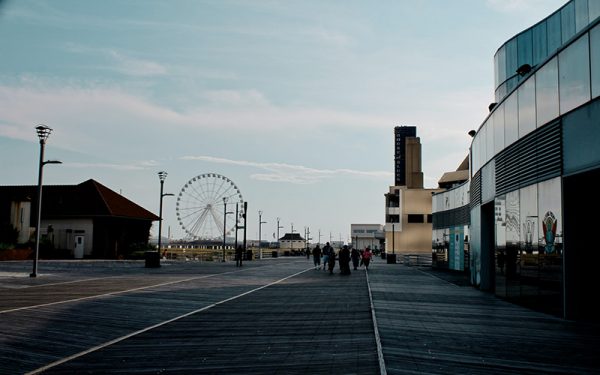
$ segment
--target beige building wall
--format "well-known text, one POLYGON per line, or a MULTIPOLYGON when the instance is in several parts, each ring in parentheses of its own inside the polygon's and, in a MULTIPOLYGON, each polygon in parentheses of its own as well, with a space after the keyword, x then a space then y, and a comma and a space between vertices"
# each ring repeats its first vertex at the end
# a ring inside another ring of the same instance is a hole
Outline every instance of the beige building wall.
POLYGON ((386 253, 407 254, 415 254, 422 253, 431 254, 432 248, 432 223, 428 223, 428 219, 432 213, 432 192, 439 192, 443 189, 409 189, 404 186, 398 187, 390 187, 390 194, 398 190, 400 203, 400 217, 401 223, 386 223, 386 253), (416 215, 421 217, 418 223, 409 222, 409 215, 416 215), (392 233, 392 226, 394 230, 392 233))

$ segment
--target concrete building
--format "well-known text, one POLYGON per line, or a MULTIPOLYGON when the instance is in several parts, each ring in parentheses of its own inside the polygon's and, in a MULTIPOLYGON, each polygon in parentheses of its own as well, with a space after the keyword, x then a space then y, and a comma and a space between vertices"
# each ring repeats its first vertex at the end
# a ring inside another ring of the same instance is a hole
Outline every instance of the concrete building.
POLYGON ((351 224, 351 239, 353 248, 363 249, 369 246, 372 250, 377 252, 381 250, 385 242, 384 226, 380 224, 351 224))
POLYGON ((279 253, 283 253, 283 255, 291 255, 299 253, 304 251, 306 247, 305 239, 298 233, 287 233, 279 239, 280 248, 279 249, 279 253))
POLYGON ((395 144, 396 179, 397 185, 391 186, 385 196, 385 253, 408 254, 431 254, 432 220, 432 203, 431 196, 433 192, 441 191, 441 189, 423 189, 423 176, 421 164, 421 147, 420 140, 416 135, 416 127, 412 126, 395 127, 396 146, 395 144))
POLYGON ((595 181, 600 181, 600 59, 600 4, 598 0, 572 0, 546 18, 507 41, 497 51, 494 57, 496 102, 490 105, 490 113, 475 133, 470 149, 471 168, 469 185, 470 209, 471 283, 501 297, 571 319, 597 319, 599 312, 594 239, 595 223, 591 217, 600 210, 600 201, 594 192, 595 181))

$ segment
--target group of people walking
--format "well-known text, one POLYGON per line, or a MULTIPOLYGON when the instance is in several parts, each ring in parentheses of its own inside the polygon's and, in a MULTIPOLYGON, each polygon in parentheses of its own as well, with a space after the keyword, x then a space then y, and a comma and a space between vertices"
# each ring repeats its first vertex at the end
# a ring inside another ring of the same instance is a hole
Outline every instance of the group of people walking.
POLYGON ((322 250, 318 244, 312 252, 315 269, 329 270, 332 275, 336 262, 336 257, 339 262, 340 274, 345 275, 350 275, 350 260, 351 262, 355 271, 359 266, 359 261, 367 270, 373 254, 368 246, 363 252, 355 248, 354 247, 351 251, 346 244, 338 253, 338 255, 328 241, 322 250), (321 268, 321 259, 324 265, 321 268))

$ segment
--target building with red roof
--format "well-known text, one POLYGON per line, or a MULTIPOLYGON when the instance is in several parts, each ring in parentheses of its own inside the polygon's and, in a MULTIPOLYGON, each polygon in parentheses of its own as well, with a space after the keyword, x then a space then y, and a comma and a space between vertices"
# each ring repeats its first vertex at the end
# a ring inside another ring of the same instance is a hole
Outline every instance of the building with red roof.
MULTIPOLYGON (((56 257, 71 256, 77 258, 84 257, 114 259, 129 255, 136 249, 142 248, 148 244, 149 232, 153 221, 160 220, 156 215, 96 181, 91 179, 76 185, 68 185, 44 186, 42 193, 42 213, 40 234, 48 249, 41 256, 56 257)), ((37 186, 0 186, 0 224, 4 227, 12 227, 17 233, 17 243, 27 243, 34 237, 37 215, 37 186)))

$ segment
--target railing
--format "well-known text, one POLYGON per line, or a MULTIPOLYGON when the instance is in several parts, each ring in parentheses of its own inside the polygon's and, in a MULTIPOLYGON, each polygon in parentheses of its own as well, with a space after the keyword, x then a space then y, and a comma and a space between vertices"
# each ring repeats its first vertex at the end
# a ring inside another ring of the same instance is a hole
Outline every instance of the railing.
MULTIPOLYGON (((198 261, 202 262, 207 261, 222 261, 223 257, 223 249, 191 248, 164 248, 163 246, 160 256, 169 260, 198 261)), ((232 247, 225 249, 225 257, 226 261, 235 261, 235 251, 232 247)), ((273 251, 278 249, 270 249, 262 247, 262 258, 272 258, 273 251)), ((259 249, 256 247, 248 247, 248 250, 252 252, 253 259, 259 259, 259 249)), ((279 250, 279 256, 283 256, 283 251, 279 250)), ((247 260, 245 256, 243 260, 247 260)))
POLYGON ((403 257, 403 264, 407 266, 431 266, 432 264, 432 258, 431 254, 405 254, 401 257, 403 257))

